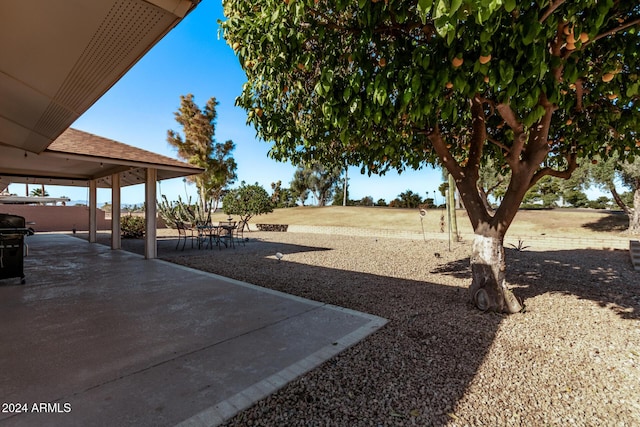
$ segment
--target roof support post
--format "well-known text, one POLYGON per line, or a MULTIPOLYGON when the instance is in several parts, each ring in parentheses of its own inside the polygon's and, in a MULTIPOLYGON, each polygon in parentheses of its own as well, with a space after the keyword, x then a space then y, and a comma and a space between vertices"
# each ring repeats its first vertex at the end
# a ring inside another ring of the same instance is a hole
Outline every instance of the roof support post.
POLYGON ((156 215, 156 197, 157 175, 157 169, 153 168, 146 168, 145 193, 145 259, 153 259, 157 258, 156 226, 157 226, 156 215))
POLYGON ((97 243, 97 181, 93 179, 89 181, 89 243, 97 243))
POLYGON ((121 198, 120 173, 116 173, 111 176, 112 190, 112 203, 111 236, 111 249, 121 249, 121 198))

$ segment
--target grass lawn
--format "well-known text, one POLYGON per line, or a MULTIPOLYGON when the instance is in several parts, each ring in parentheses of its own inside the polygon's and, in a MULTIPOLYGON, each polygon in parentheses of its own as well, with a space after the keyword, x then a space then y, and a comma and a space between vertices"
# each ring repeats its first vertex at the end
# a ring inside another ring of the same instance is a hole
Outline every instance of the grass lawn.
MULTIPOLYGON (((322 207, 308 206, 275 210, 271 213, 253 217, 249 223, 253 225, 260 223, 299 225, 336 226, 383 229, 420 229, 421 225, 418 209, 404 209, 384 207, 353 207, 331 206, 322 207)), ((619 236, 628 226, 627 216, 619 212, 587 209, 555 209, 551 210, 520 210, 506 235, 510 236, 527 235, 580 236, 608 237, 619 236)), ((426 232, 440 232, 440 215, 447 215, 443 209, 430 209, 422 221, 426 232)), ((472 228, 465 210, 457 210, 458 229, 462 233, 473 233, 472 228)), ((226 220, 226 214, 218 213, 213 216, 213 221, 226 220)))

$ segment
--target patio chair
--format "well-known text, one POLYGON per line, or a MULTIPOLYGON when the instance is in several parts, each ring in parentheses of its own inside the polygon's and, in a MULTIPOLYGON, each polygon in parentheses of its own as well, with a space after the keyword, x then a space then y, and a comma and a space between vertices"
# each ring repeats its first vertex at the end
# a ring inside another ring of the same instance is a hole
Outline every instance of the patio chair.
POLYGON ((234 231, 234 237, 237 242, 241 242, 244 247, 245 245, 245 240, 243 235, 244 229, 246 226, 248 228, 246 221, 240 221, 234 231))
POLYGON ((195 226, 195 231, 196 237, 198 244, 198 249, 200 249, 204 246, 208 246, 208 242, 210 239, 210 235, 211 229, 210 224, 203 222, 197 222, 195 226))
POLYGON ((187 236, 186 228, 184 223, 179 221, 175 221, 175 225, 177 230, 178 230, 178 241, 176 247, 176 251, 180 245, 181 240, 182 242, 182 249, 183 251, 186 244, 187 236))
POLYGON ((234 233, 237 228, 235 221, 222 221, 218 223, 218 240, 219 248, 221 249, 220 243, 224 243, 226 248, 227 247, 231 246, 235 248, 234 237, 234 233))

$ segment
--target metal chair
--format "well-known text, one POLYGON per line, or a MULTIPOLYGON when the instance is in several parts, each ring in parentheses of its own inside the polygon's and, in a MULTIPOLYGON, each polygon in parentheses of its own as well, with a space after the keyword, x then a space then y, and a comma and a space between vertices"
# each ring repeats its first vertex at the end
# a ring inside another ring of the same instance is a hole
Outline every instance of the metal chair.
MULTIPOLYGON (((227 247, 231 246, 235 248, 234 235, 234 230, 237 229, 235 221, 228 221, 224 222, 218 222, 218 243, 224 243, 226 248, 227 247)), ((221 248, 220 244, 219 246, 220 250, 221 248)))
POLYGON ((175 221, 176 228, 178 231, 178 241, 176 247, 176 251, 180 245, 181 240, 182 242, 182 249, 183 251, 186 244, 187 236, 185 224, 179 221, 175 221))
POLYGON ((234 233, 234 237, 236 241, 241 242, 244 247, 245 245, 245 240, 243 235, 244 229, 245 227, 249 228, 246 221, 240 221, 237 227, 235 228, 234 233))

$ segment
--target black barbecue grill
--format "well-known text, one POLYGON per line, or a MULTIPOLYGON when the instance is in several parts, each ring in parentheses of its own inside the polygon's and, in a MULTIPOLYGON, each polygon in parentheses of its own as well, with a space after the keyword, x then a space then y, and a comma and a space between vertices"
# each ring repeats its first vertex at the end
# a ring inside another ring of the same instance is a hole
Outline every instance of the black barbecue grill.
POLYGON ((25 227, 25 218, 18 215, 0 214, 0 279, 5 279, 17 277, 21 278, 21 284, 25 284, 24 265, 23 259, 25 254, 24 249, 24 236, 28 234, 32 234, 32 229, 25 227))

